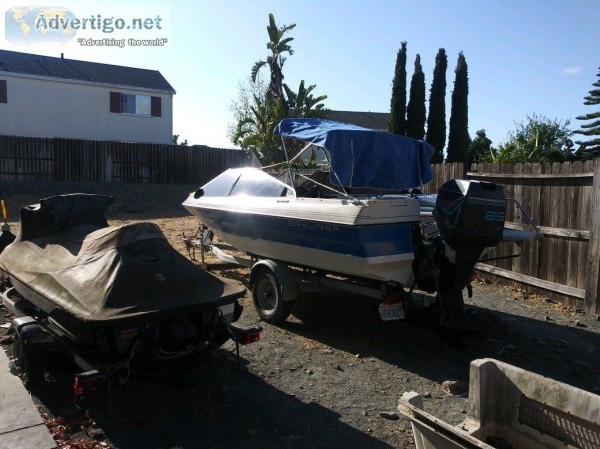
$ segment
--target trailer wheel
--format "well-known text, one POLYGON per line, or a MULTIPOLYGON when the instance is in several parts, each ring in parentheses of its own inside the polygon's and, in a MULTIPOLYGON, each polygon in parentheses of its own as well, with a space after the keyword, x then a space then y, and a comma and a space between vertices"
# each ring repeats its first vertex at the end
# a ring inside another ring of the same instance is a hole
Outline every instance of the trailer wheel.
POLYGON ((271 271, 267 269, 262 269, 256 274, 252 290, 254 304, 257 312, 262 319, 267 322, 273 324, 279 324, 285 321, 292 311, 293 305, 293 301, 285 301, 282 296, 281 290, 281 286, 271 271))
POLYGON ((37 390, 41 388, 44 380, 44 372, 43 361, 40 353, 31 347, 21 339, 23 338, 17 331, 13 341, 13 351, 14 363, 19 370, 23 377, 23 382, 27 389, 32 390, 37 390))

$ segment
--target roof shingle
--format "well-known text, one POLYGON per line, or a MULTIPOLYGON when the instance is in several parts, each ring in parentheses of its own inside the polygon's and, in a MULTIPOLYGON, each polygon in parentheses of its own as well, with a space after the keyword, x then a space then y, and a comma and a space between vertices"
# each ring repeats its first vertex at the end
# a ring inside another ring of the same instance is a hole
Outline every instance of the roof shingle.
POLYGON ((113 85, 127 86, 146 89, 166 91, 176 93, 173 88, 159 71, 128 67, 99 63, 16 52, 0 49, 0 72, 31 75, 113 85))
POLYGON ((390 115, 389 113, 370 112, 350 111, 340 111, 332 110, 327 113, 326 118, 330 120, 347 123, 366 128, 377 130, 388 130, 388 122, 390 115))

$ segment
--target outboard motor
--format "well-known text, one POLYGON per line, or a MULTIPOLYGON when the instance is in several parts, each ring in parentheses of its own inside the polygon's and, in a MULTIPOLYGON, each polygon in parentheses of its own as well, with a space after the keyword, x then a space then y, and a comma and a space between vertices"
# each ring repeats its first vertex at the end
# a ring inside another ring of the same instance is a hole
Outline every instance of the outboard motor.
POLYGON ((440 268, 438 287, 440 302, 443 312, 441 323, 443 327, 453 329, 466 329, 466 319, 462 291, 469 283, 474 267, 485 248, 496 246, 502 239, 507 204, 503 187, 494 183, 462 180, 450 180, 442 185, 438 193, 436 205, 433 211, 433 216, 444 244, 444 252, 447 259, 440 268))

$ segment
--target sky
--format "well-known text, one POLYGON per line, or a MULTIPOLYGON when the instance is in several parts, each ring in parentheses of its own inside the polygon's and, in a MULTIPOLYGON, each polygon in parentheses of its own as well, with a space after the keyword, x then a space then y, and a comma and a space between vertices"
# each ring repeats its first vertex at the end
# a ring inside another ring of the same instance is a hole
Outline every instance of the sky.
POLYGON ((469 83, 469 131, 472 137, 483 128, 495 146, 505 140, 509 131, 532 114, 544 115, 550 119, 571 120, 572 129, 579 126, 576 116, 595 111, 592 106, 583 106, 583 99, 596 81, 600 63, 600 0, 319 0, 254 1, 232 0, 93 2, 80 1, 36 2, 16 0, 5 4, 4 10, 17 6, 59 5, 70 9, 79 18, 101 14, 103 18, 137 15, 146 18, 161 17, 160 29, 112 32, 79 30, 75 38, 60 45, 15 45, 6 39, 4 22, 0 16, 0 48, 16 51, 76 59, 159 70, 174 88, 174 132, 190 143, 233 148, 227 134, 228 126, 233 123, 231 104, 238 96, 240 82, 247 80, 254 62, 266 58, 268 13, 273 13, 278 24, 297 24, 291 32, 294 54, 287 59, 284 68, 285 82, 295 90, 301 80, 316 85, 315 95, 327 95, 325 107, 335 110, 389 112, 392 82, 397 52, 402 41, 408 42, 407 90, 410 84, 416 53, 421 55, 428 97, 436 54, 439 48, 445 48, 448 57, 446 117, 450 118, 450 100, 458 54, 463 51, 468 65, 469 83), (106 37, 167 38, 167 45, 154 47, 83 46, 77 38, 87 36, 97 39, 106 37))

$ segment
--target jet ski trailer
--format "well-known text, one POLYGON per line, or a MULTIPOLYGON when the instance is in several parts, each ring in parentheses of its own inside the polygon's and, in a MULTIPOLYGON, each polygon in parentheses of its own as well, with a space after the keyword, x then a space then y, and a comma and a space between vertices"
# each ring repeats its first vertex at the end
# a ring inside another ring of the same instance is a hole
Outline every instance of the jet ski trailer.
POLYGON ((226 282, 194 264, 171 247, 157 225, 147 222, 133 223, 111 228, 105 218, 105 211, 114 198, 101 195, 71 194, 42 199, 39 204, 23 207, 20 212, 20 228, 17 238, 0 253, 0 284, 3 304, 18 317, 13 320, 15 358, 25 373, 28 385, 35 388, 42 384, 44 369, 44 355, 48 350, 59 348, 84 371, 76 376, 74 389, 77 396, 100 383, 110 384, 110 378, 128 379, 130 373, 153 376, 160 376, 185 370, 200 361, 231 338, 239 345, 259 340, 260 328, 242 329, 234 324, 243 311, 237 300, 246 293, 244 287, 226 282))

